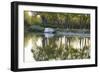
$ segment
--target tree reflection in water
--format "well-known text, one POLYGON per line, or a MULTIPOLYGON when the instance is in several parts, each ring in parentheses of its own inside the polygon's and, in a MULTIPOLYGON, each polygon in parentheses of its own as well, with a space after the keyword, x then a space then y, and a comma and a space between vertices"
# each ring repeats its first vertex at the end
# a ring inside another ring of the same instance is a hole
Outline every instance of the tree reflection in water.
MULTIPOLYGON (((44 36, 46 35, 40 34, 35 34, 34 32, 34 34, 29 36, 28 38, 26 35, 25 39, 26 37, 27 39, 25 42, 27 43, 27 41, 30 36, 31 36, 32 42, 32 46, 31 53, 33 53, 33 57, 35 60, 36 61, 42 61, 57 60, 64 60, 79 59, 89 59, 90 57, 90 37, 84 37, 76 36, 72 36, 56 35, 52 36, 54 37, 50 37, 48 38, 44 36)), ((24 44, 26 45, 28 44, 24 44)))

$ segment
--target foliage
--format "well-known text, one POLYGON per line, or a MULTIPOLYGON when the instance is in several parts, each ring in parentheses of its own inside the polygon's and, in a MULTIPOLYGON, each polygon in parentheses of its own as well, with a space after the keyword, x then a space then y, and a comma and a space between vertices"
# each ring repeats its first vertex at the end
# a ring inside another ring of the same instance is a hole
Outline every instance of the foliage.
POLYGON ((80 28, 85 29, 90 29, 90 15, 89 14, 75 13, 62 13, 48 12, 33 12, 31 11, 31 13, 34 15, 29 16, 28 12, 30 12, 30 11, 25 11, 24 14, 24 19, 25 25, 38 25, 42 27, 46 27, 57 28, 63 28, 67 29, 65 28, 74 29, 82 29, 80 28))

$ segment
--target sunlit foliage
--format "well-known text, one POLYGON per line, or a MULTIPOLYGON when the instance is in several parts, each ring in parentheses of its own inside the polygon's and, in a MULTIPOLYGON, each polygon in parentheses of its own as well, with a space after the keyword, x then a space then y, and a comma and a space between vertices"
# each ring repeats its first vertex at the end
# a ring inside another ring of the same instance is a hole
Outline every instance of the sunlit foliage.
POLYGON ((61 13, 47 12, 41 12, 28 11, 24 11, 24 15, 25 19, 24 18, 25 25, 37 25, 42 27, 46 27, 59 28, 65 28, 65 29, 67 28, 74 29, 72 28, 77 29, 90 29, 90 15, 89 14, 75 13, 61 13), (29 13, 31 12, 31 16, 29 13))

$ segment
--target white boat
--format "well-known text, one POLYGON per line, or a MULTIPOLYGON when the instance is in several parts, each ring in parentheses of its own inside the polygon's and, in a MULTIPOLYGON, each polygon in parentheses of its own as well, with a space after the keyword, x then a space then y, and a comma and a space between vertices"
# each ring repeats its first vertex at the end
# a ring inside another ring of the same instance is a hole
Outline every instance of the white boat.
POLYGON ((54 33, 56 31, 52 28, 45 28, 44 31, 44 33, 54 33))

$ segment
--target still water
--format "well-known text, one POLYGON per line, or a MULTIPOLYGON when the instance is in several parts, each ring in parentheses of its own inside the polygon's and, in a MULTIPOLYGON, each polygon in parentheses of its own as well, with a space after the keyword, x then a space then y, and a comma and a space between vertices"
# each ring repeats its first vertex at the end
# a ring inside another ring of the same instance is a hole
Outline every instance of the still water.
POLYGON ((27 62, 40 61, 44 61, 59 60, 65 60, 80 59, 89 59, 90 57, 90 39, 89 35, 84 35, 86 34, 80 35, 68 35, 62 34, 58 33, 60 34, 50 33, 26 33, 24 36, 24 61, 27 62))

